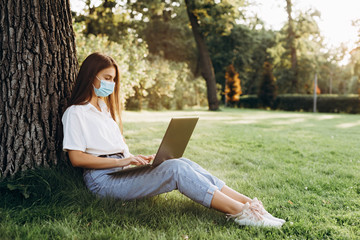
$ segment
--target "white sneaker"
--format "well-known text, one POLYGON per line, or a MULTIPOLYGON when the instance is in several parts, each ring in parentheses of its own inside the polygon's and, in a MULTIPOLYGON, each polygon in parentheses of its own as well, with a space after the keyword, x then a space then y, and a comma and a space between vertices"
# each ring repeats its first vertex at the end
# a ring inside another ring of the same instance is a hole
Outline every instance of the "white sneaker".
POLYGON ((284 224, 286 221, 283 219, 277 218, 273 216, 268 212, 267 212, 263 206, 262 202, 255 197, 251 202, 250 205, 252 207, 257 211, 263 216, 271 220, 281 222, 279 223, 284 224))
POLYGON ((276 221, 263 217, 260 213, 250 206, 251 205, 247 202, 248 203, 244 204, 243 210, 239 213, 233 215, 229 214, 226 216, 229 218, 233 218, 236 223, 240 225, 254 226, 261 227, 275 227, 279 228, 283 225, 280 222, 276 221))

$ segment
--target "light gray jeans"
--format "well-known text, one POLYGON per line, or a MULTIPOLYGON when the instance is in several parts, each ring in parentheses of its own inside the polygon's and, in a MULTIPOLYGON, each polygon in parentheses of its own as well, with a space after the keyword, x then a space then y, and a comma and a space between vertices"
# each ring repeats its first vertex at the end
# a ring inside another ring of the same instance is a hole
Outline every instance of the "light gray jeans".
MULTIPOLYGON (((153 196, 177 189, 183 194, 206 207, 210 207, 214 192, 217 190, 221 190, 225 183, 214 176, 197 164, 186 158, 180 158, 166 161, 154 168, 144 169, 118 175, 107 175, 107 173, 113 172, 116 168, 105 169, 97 170, 93 169, 84 171, 84 181, 89 190, 100 197, 110 196, 124 200, 130 200, 153 196)), ((111 157, 120 158, 117 155, 111 157)))

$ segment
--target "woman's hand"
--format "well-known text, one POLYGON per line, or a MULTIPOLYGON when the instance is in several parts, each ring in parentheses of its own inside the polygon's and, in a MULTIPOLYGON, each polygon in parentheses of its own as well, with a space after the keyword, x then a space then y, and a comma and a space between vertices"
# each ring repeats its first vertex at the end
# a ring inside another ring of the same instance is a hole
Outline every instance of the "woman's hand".
POLYGON ((128 158, 130 166, 131 165, 143 165, 147 164, 151 161, 151 157, 149 156, 139 155, 135 155, 137 156, 131 156, 128 158))

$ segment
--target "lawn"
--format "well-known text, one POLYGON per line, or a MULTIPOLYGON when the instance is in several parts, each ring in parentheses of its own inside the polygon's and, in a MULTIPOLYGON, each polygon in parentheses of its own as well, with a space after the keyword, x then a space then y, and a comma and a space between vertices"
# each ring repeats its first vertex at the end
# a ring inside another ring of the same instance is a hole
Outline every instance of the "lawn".
POLYGON ((132 153, 137 154, 151 154, 156 151, 169 121, 172 116, 199 116, 200 118, 184 156, 195 161, 226 182, 229 186, 250 197, 258 197, 270 213, 287 221, 281 229, 240 227, 232 221, 227 221, 223 214, 193 202, 176 191, 151 198, 128 202, 111 199, 98 199, 88 192, 82 181, 80 171, 72 168, 60 167, 54 170, 39 169, 0 183, 0 239, 265 239, 360 239, 360 153, 359 149, 360 115, 298 113, 274 111, 227 109, 218 112, 200 111, 124 112, 123 116, 125 137, 132 153))

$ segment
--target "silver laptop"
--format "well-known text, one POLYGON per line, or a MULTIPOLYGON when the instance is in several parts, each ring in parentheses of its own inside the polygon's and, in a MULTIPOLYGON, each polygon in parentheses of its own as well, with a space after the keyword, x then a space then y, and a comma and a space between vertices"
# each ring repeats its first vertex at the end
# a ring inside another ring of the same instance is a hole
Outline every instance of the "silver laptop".
POLYGON ((153 168, 159 165, 163 162, 170 159, 178 158, 182 157, 191 136, 198 120, 198 117, 180 117, 178 118, 172 118, 167 129, 160 145, 154 159, 151 164, 141 165, 137 166, 133 165, 126 166, 121 169, 115 171, 107 174, 111 175, 115 175, 146 168, 153 168))

